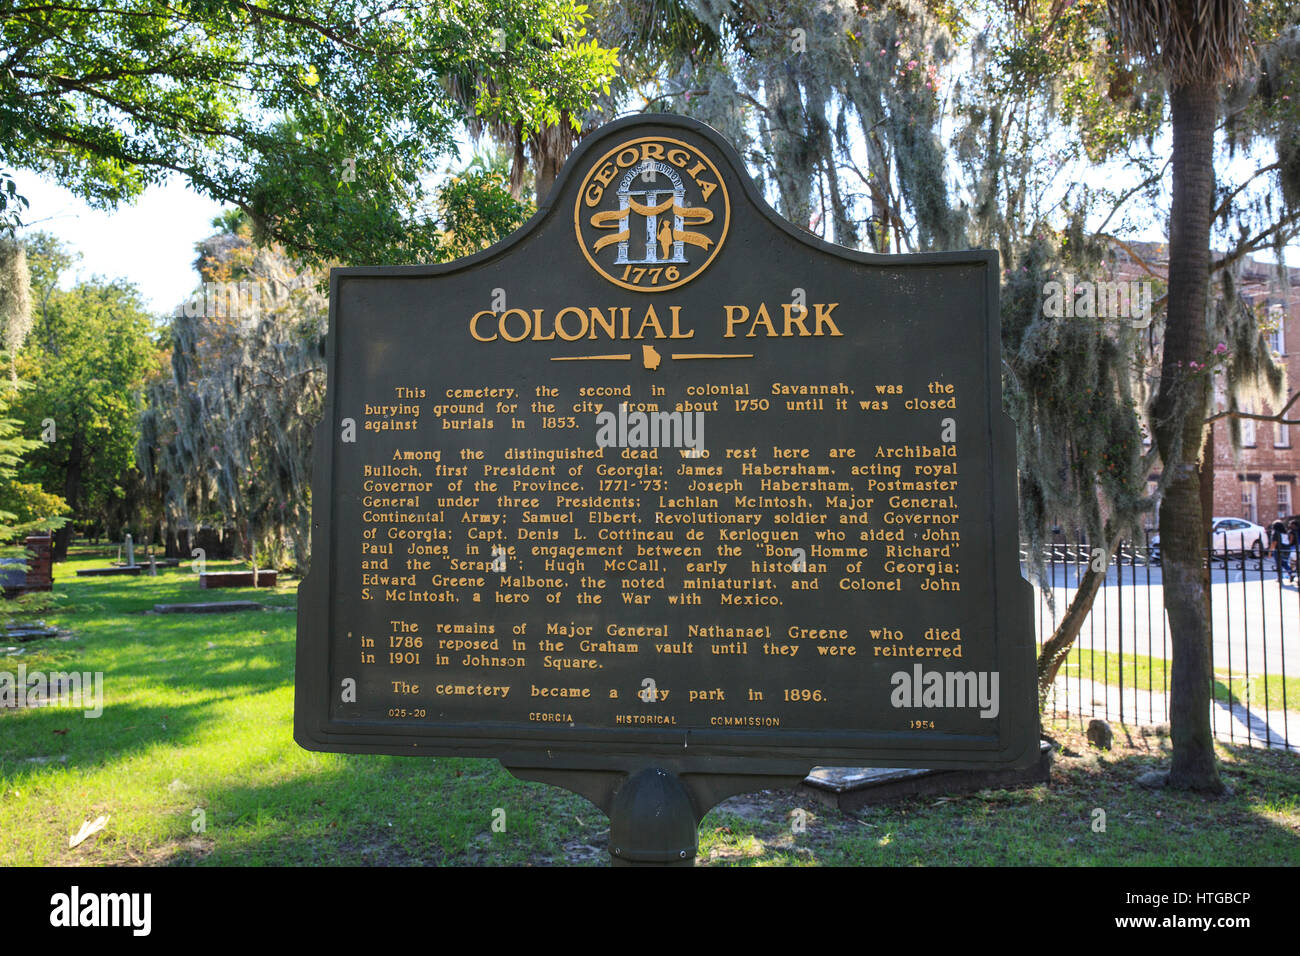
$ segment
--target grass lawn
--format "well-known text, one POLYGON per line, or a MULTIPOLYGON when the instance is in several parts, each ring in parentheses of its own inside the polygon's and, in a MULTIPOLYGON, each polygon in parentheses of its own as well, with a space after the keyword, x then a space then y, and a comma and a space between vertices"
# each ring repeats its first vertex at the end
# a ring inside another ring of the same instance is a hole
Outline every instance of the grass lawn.
MULTIPOLYGON (((303 751, 291 740, 296 580, 272 589, 199 590, 196 577, 186 566, 136 578, 75 578, 74 569, 105 564, 115 554, 82 552, 57 567, 54 605, 36 615, 59 628, 60 636, 23 644, 0 660, 0 670, 104 672, 104 714, 95 720, 59 706, 0 711, 0 866, 43 864, 321 865, 344 864, 604 864, 608 821, 585 800, 560 790, 515 780, 494 761, 316 754, 303 751), (224 615, 154 615, 154 603, 257 599, 272 609, 224 615), (110 817, 106 828, 70 850, 68 836, 101 814, 110 817), (491 827, 504 810, 505 832, 491 827)), ((995 864, 1246 865, 1300 863, 1300 757, 1220 746, 1223 774, 1235 792, 1222 800, 1136 788, 1135 777, 1168 757, 1168 739, 1118 733, 1115 751, 1090 750, 1078 734, 1058 725, 1050 729, 1068 749, 1057 756, 1051 787, 907 801, 850 815, 819 808, 804 794, 776 791, 733 798, 708 815, 700 828, 700 862, 709 865, 924 864, 995 864), (1093 832, 1094 808, 1106 812, 1106 832, 1093 832), (806 828, 791 832, 795 809, 805 810, 806 828)))
MULTIPOLYGON (((1172 662, 1165 659, 1127 653, 1123 654, 1075 647, 1070 652, 1061 668, 1060 677, 1077 677, 1119 687, 1121 674, 1126 696, 1135 684, 1139 692, 1169 693, 1172 662)), ((1216 668, 1214 687, 1215 699, 1226 703, 1247 704, 1263 713, 1265 706, 1270 711, 1288 709, 1300 712, 1300 676, 1269 675, 1266 681, 1263 674, 1249 681, 1242 675, 1231 676, 1216 668)))

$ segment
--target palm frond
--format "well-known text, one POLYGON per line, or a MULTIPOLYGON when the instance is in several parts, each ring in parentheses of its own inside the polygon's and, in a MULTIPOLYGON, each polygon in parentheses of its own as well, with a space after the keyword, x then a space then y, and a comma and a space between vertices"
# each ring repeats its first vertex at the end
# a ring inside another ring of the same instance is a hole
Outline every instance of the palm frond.
POLYGON ((1241 73, 1251 51, 1248 17, 1244 0, 1107 0, 1110 18, 1121 41, 1134 53, 1159 65, 1176 85, 1233 80, 1241 73))

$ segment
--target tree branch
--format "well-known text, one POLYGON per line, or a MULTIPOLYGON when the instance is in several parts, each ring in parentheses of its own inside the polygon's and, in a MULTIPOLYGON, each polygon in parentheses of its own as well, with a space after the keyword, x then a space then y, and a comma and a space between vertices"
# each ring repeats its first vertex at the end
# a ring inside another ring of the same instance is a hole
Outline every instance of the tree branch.
POLYGON ((1133 195, 1163 178, 1164 173, 1172 161, 1172 155, 1162 166, 1160 171, 1147 178, 1123 194, 1116 203, 1106 218, 1094 233, 1097 237, 1101 235, 1112 218, 1133 195))
POLYGON ((1291 425, 1300 424, 1300 420, 1288 419, 1284 417, 1286 413, 1295 402, 1300 399, 1300 390, 1291 396, 1283 407, 1277 413, 1270 415, 1246 412, 1238 410, 1226 410, 1215 414, 1205 419, 1205 423, 1209 424, 1221 419, 1231 417, 1240 418, 1291 425))
POLYGON ((1211 263, 1211 274, 1226 268, 1250 253, 1259 250, 1269 236, 1283 231, 1287 226, 1294 227, 1300 222, 1300 215, 1293 213, 1252 238, 1241 242, 1234 251, 1211 263))
POLYGON ((1225 214, 1232 201, 1256 178, 1270 171, 1281 168, 1281 162, 1274 162, 1257 170, 1229 193, 1225 197, 1223 201, 1212 213, 1210 218, 1211 224, 1221 216, 1225 214))
POLYGON ((1105 234, 1099 230, 1094 234, 1099 238, 1104 238, 1120 248, 1146 273, 1154 278, 1166 280, 1167 276, 1160 275, 1139 255, 1133 250, 1130 244, 1111 235, 1105 234))

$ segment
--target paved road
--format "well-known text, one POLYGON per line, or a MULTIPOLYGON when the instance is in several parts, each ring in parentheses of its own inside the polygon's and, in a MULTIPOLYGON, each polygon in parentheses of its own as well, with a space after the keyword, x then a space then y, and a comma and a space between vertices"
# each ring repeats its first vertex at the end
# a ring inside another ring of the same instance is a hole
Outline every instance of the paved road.
MULTIPOLYGON (((1226 569, 1219 565, 1212 570, 1212 603, 1215 670, 1218 674, 1257 675, 1300 677, 1300 587, 1279 581, 1269 560, 1261 572, 1259 562, 1247 559, 1244 569, 1239 560, 1226 569)), ((1171 655, 1163 598, 1161 569, 1157 566, 1131 566, 1126 562, 1122 569, 1112 565, 1079 638, 1080 648, 1139 654, 1168 659, 1171 655)), ((1075 592, 1081 572, 1072 565, 1057 565, 1049 579, 1056 602, 1055 613, 1039 593, 1034 621, 1040 642, 1054 630, 1075 592)), ((1288 702, 1288 707, 1300 707, 1300 701, 1288 702)))

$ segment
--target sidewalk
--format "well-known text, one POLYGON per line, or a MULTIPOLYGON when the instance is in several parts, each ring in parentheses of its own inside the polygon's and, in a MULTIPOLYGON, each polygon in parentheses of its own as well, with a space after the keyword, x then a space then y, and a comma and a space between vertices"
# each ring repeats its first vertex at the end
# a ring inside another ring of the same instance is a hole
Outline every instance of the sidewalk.
MULTIPOLYGON (((1057 711, 1071 718, 1102 718, 1113 724, 1131 727, 1169 724, 1169 695, 1155 688, 1149 692, 1144 688, 1124 687, 1122 696, 1119 687, 1076 677, 1059 676, 1047 701, 1045 712, 1057 711)), ((1288 739, 1300 742, 1300 711, 1273 709, 1266 711, 1262 705, 1253 706, 1216 700, 1212 702, 1212 727, 1215 738, 1227 744, 1263 746, 1300 753, 1300 743, 1285 744, 1288 739)))

